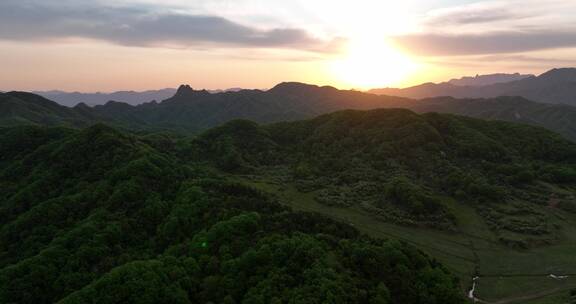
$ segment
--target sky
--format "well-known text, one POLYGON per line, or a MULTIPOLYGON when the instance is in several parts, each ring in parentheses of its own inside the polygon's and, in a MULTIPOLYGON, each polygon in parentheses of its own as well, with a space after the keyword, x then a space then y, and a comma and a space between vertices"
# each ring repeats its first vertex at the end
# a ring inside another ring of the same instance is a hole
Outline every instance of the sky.
POLYGON ((159 0, 0 0, 0 90, 59 90, 88 92, 126 90, 142 90, 172 87, 185 83, 195 88, 220 89, 235 87, 267 89, 282 81, 297 81, 348 89, 365 89, 383 87, 403 87, 431 81, 438 82, 457 77, 500 72, 541 73, 552 68, 576 66, 576 0, 402 0, 159 0))

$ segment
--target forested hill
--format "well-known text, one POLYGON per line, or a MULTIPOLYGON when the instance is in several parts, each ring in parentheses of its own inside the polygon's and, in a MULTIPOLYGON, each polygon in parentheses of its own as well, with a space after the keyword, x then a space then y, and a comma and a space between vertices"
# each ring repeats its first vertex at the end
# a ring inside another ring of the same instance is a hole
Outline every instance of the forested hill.
POLYGON ((124 128, 135 130, 168 130, 183 133, 196 133, 221 124, 234 119, 247 119, 263 123, 304 119, 338 110, 350 109, 405 108, 421 113, 430 112, 452 113, 487 119, 504 120, 542 126, 558 133, 576 142, 576 108, 571 106, 536 103, 520 97, 500 97, 488 99, 456 99, 447 97, 419 100, 387 96, 381 96, 354 91, 347 91, 298 83, 282 83, 267 91, 245 90, 234 92, 211 93, 203 90, 194 90, 188 86, 181 86, 173 97, 161 102, 150 102, 135 106, 120 102, 111 101, 103 105, 92 107, 80 104, 73 108, 64 107, 33 94, 16 92, 0 94, 0 125, 26 124, 84 126, 102 122, 124 128))
POLYGON ((0 93, 0 126, 31 125, 55 125, 86 126, 94 122, 94 118, 88 112, 84 112, 62 106, 54 102, 35 94, 22 92, 12 92, 8 93, 0 93))
POLYGON ((315 200, 325 205, 346 208, 359 208, 381 216, 384 221, 407 225, 429 227, 450 231, 460 231, 459 219, 446 202, 453 201, 471 204, 492 228, 499 241, 510 246, 524 248, 553 243, 561 231, 550 222, 544 212, 552 196, 558 199, 559 207, 568 211, 576 210, 576 206, 572 198, 576 184, 576 145, 542 128, 499 122, 488 122, 477 119, 434 113, 419 115, 404 109, 384 110, 360 111, 348 110, 325 115, 307 121, 291 122, 260 126, 248 121, 235 121, 208 131, 194 141, 191 150, 197 159, 209 158, 217 167, 232 173, 255 175, 264 180, 269 179, 292 183, 301 191, 313 193, 315 200), (571 190, 557 192, 544 185, 555 185, 571 190))
MULTIPOLYGON (((157 133, 136 135, 99 124, 82 130, 31 126, 0 128, 0 303, 420 303, 462 303, 467 282, 457 281, 452 272, 411 244, 394 238, 374 238, 361 234, 358 229, 329 214, 295 212, 290 207, 317 204, 338 208, 346 215, 361 210, 380 223, 419 228, 421 232, 442 231, 446 237, 458 237, 466 220, 453 210, 455 206, 470 208, 490 229, 502 246, 526 249, 560 243, 566 230, 576 225, 566 216, 562 222, 545 212, 552 196, 557 214, 568 215, 576 209, 571 198, 576 181, 576 145, 545 129, 502 122, 491 122, 444 114, 419 114, 403 109, 362 111, 341 111, 309 120, 262 125, 240 119, 206 131, 192 139, 157 133)), ((485 273, 480 264, 457 275, 465 279, 485 273)))
POLYGON ((446 114, 429 113, 420 115, 404 109, 381 109, 368 111, 347 110, 321 116, 310 120, 262 125, 247 121, 234 121, 204 133, 191 142, 186 154, 197 160, 206 160, 242 182, 277 195, 283 203, 299 210, 313 211, 350 224, 371 236, 398 239, 411 243, 439 260, 471 288, 472 278, 476 278, 475 296, 486 302, 524 303, 575 285, 572 275, 576 272, 573 254, 576 244, 576 145, 543 128, 498 121, 489 121, 446 114), (553 279, 550 274, 570 279, 553 279))
POLYGON ((0 129, 0 273, 0 303, 373 303, 464 303, 458 282, 439 264, 412 246, 393 240, 379 240, 360 235, 353 227, 316 214, 295 212, 282 205, 271 195, 226 178, 205 160, 194 159, 189 149, 196 144, 159 135, 134 136, 103 125, 97 125, 83 130, 27 126, 0 129))
POLYGON ((415 105, 412 109, 417 112, 424 113, 430 112, 449 113, 490 120, 499 120, 540 126, 557 133, 576 143, 576 107, 563 104, 547 104, 534 102, 520 97, 500 97, 484 99, 459 99, 448 97, 422 99, 419 104, 415 105))

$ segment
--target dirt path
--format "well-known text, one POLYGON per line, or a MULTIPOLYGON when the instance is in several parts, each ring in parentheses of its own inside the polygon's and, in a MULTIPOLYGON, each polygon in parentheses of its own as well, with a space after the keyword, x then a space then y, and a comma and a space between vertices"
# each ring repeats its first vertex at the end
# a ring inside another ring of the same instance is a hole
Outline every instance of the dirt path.
POLYGON ((546 297, 557 293, 561 291, 567 291, 573 288, 571 287, 557 287, 552 289, 533 294, 524 296, 514 297, 499 300, 499 301, 492 302, 480 300, 476 303, 495 304, 519 304, 529 300, 534 300, 546 297))

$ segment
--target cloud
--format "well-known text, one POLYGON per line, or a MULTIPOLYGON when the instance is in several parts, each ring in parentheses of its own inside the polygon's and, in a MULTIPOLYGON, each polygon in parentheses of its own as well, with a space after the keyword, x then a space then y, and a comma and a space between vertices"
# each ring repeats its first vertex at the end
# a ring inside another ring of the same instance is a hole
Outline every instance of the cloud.
POLYGON ((522 62, 540 64, 546 64, 573 65, 576 63, 576 59, 556 58, 538 57, 522 55, 508 55, 505 54, 501 55, 488 55, 477 58, 474 59, 485 62, 522 62))
POLYGON ((45 41, 72 38, 84 38, 101 40, 116 44, 131 46, 156 46, 195 47, 216 44, 222 44, 246 47, 295 48, 325 51, 327 42, 312 37, 303 29, 285 28, 261 29, 240 24, 218 16, 208 15, 195 15, 147 6, 135 7, 113 7, 95 4, 89 5, 71 1, 62 1, 58 4, 29 0, 1 0, 0 5, 0 39, 23 41, 45 41))
POLYGON ((556 0, 500 0, 496 1, 483 1, 465 5, 443 8, 430 11, 420 20, 420 31, 391 38, 400 46, 410 52, 425 56, 450 56, 469 55, 510 54, 552 49, 569 48, 576 46, 576 27, 573 22, 573 17, 576 12, 576 1, 556 0))
POLYGON ((480 32, 488 30, 494 31, 499 30, 511 30, 530 27, 531 28, 535 25, 546 25, 550 29, 567 26, 573 23, 573 16, 576 12, 576 2, 564 0, 498 0, 496 1, 484 1, 463 5, 436 9, 429 12, 424 16, 421 22, 424 28, 431 31, 436 30, 451 32, 480 32))
POLYGON ((522 18, 526 18, 530 15, 522 15, 517 10, 513 10, 501 2, 491 2, 487 4, 476 4, 458 7, 435 10, 431 12, 424 18, 423 22, 424 26, 433 27, 459 25, 467 25, 510 20, 522 18))
POLYGON ((431 57, 426 60, 426 63, 434 65, 459 68, 477 68, 482 69, 498 67, 500 68, 507 67, 530 69, 535 69, 547 70, 552 67, 571 66, 576 66, 576 59, 551 57, 541 56, 536 55, 536 56, 517 54, 495 54, 493 55, 461 56, 447 57, 431 57))
POLYGON ((495 32, 484 34, 430 34, 426 33, 409 35, 396 37, 393 39, 399 46, 419 55, 443 56, 464 55, 494 54, 503 53, 515 53, 549 49, 575 47, 576 45, 576 28, 572 30, 538 30, 522 32, 521 31, 499 32, 495 32))

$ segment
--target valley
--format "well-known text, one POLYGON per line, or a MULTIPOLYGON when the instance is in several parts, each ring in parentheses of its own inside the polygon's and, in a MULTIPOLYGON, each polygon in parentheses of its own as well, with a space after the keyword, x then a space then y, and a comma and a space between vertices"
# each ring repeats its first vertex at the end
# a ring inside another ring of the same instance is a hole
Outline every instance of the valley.
POLYGON ((512 250, 506 246, 502 245, 473 209, 453 202, 450 206, 455 212, 460 220, 458 233, 447 233, 400 226, 387 223, 362 210, 352 210, 322 205, 315 200, 313 193, 303 193, 288 185, 280 185, 264 180, 243 179, 238 179, 247 184, 276 194, 281 202, 297 210, 323 214, 342 222, 350 224, 362 232, 377 238, 399 239, 417 247, 443 263, 449 270, 460 278, 463 292, 471 288, 472 278, 478 276, 475 296, 484 303, 525 303, 530 300, 545 299, 552 295, 565 292, 576 287, 576 259, 573 254, 576 249, 576 215, 558 222, 563 224, 564 234, 557 244, 540 248, 534 248, 527 250, 512 250), (554 279, 549 276, 555 273, 561 275, 568 275, 568 279, 554 279))

